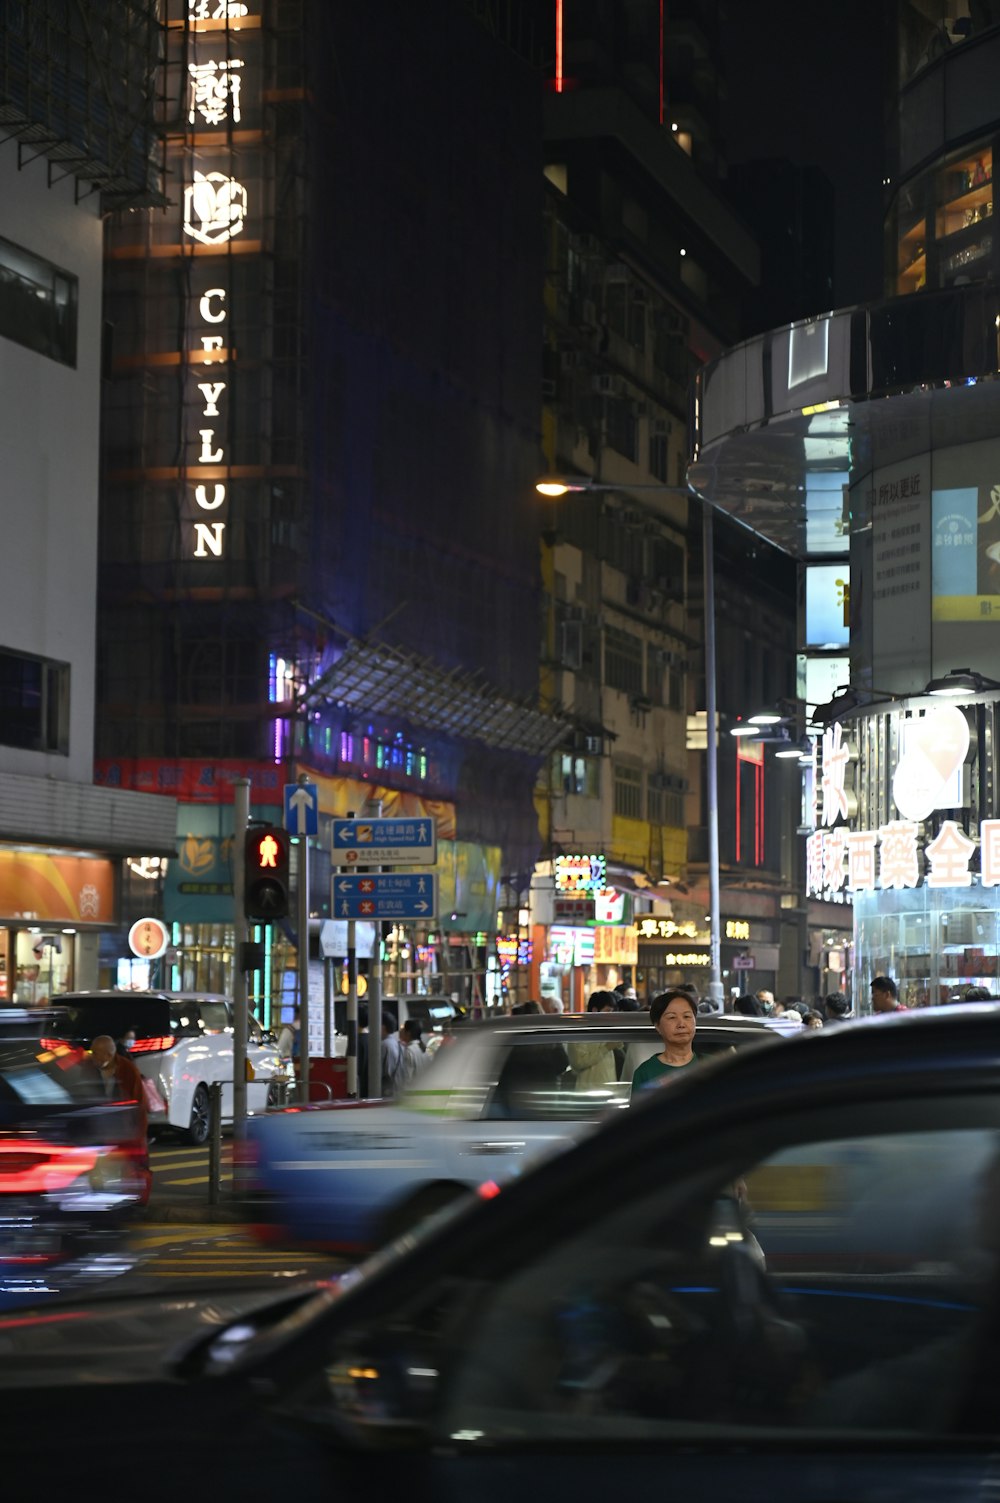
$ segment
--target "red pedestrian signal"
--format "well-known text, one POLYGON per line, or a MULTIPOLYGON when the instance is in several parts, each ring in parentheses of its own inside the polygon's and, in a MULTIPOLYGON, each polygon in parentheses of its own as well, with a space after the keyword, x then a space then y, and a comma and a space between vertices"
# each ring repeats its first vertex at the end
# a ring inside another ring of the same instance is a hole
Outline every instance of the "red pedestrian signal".
POLYGON ((259 922, 272 922, 287 916, 289 909, 289 842, 287 833, 279 826, 256 826, 246 831, 244 846, 244 912, 247 919, 259 922))

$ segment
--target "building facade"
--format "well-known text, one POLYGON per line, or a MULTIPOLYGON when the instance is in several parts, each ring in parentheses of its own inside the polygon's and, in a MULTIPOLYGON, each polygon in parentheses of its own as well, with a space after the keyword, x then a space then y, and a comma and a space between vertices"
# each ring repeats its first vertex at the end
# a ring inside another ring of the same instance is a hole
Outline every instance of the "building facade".
POLYGON ((0 371, 0 440, 10 566, 0 605, 0 1002, 30 1005, 71 987, 96 985, 101 977, 101 941, 120 927, 132 886, 140 912, 148 912, 150 877, 173 848, 174 800, 94 786, 94 768, 99 449, 103 337, 102 294, 102 211, 160 197, 159 150, 153 127, 152 79, 160 36, 154 3, 96 0, 73 8, 42 4, 6 8, 0 70, 0 371))
POLYGON ((998 993, 996 802, 993 749, 1000 586, 996 562, 999 308, 992 237, 992 145, 999 121, 991 76, 1000 41, 1000 19, 986 6, 899 4, 886 217, 886 301, 777 329, 729 353, 701 374, 692 482, 705 497, 768 537, 800 562, 805 589, 800 641, 812 679, 813 754, 806 759, 803 815, 810 893, 826 910, 813 916, 815 935, 832 928, 837 905, 853 905, 853 953, 848 957, 855 1000, 864 1009, 872 974, 892 972, 909 1006, 935 1005, 960 998, 970 985, 998 993))
MULTIPOLYGON (((169 1, 160 109, 166 144, 166 206, 118 216, 107 227, 106 284, 113 339, 105 413, 101 548, 99 773, 107 785, 169 790, 179 801, 177 848, 163 887, 164 915, 173 932, 178 983, 212 985, 232 971, 232 779, 249 777, 253 817, 281 820, 282 788, 304 772, 319 788, 320 830, 312 863, 311 917, 330 920, 329 818, 354 812, 436 818, 441 899, 435 922, 382 934, 389 989, 443 989, 482 1002, 502 886, 525 887, 538 844, 531 794, 540 760, 565 729, 538 708, 537 634, 540 582, 532 485, 538 457, 541 181, 539 101, 531 66, 493 36, 472 7, 390 5, 374 27, 367 4, 169 1)), ((256 1001, 266 1019, 294 984, 298 936, 290 926, 266 931, 267 962, 256 1001)))
MULTIPOLYGON (((710 961, 701 509, 686 485, 690 375, 733 338, 761 268, 757 243, 726 203, 718 141, 718 14, 712 4, 631 6, 627 20, 610 12, 566 10, 552 50, 546 100, 546 303, 542 468, 588 484, 545 506, 542 547, 546 610, 542 653, 545 702, 575 719, 574 740, 556 749, 538 793, 543 845, 531 893, 532 988, 579 1007, 590 989, 626 980, 646 996, 682 979, 705 989, 710 961)), ((794 826, 782 817, 781 774, 740 757, 727 736, 720 779, 721 957, 726 992, 742 990, 754 966, 756 984, 798 991, 800 938, 797 926, 787 976, 779 963, 790 915, 797 921, 794 826)), ((719 577, 720 707, 726 725, 795 689, 795 574, 774 550, 759 542, 751 560, 737 528, 730 537, 721 526, 716 562, 719 577)))

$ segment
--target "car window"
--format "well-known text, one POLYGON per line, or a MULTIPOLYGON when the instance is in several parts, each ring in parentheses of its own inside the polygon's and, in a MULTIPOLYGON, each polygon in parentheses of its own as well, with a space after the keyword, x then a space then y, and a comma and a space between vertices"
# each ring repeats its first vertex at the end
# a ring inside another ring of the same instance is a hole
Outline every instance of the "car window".
POLYGON ((200 1026, 203 1032, 210 1034, 219 1034, 231 1029, 228 1006, 223 1002, 205 1000, 198 1004, 200 1012, 200 1026))
POLYGON ((628 1089, 618 1078, 624 1051, 618 1041, 601 1039, 584 1041, 577 1035, 557 1036, 551 1033, 512 1039, 497 1051, 494 1067, 496 1080, 484 1104, 483 1116, 491 1120, 584 1120, 598 1116, 617 1105, 627 1105, 628 1089))
POLYGON ((665 1193, 659 1168, 650 1164, 649 1189, 616 1205, 597 1204, 585 1231, 523 1256, 511 1275, 486 1282, 476 1318, 465 1318, 462 1348, 449 1372, 443 1430, 501 1440, 687 1438, 727 1431, 796 1437, 815 1430, 934 1436, 955 1426, 975 1368, 1000 1252, 1000 1113, 933 1125, 910 1104, 867 1131, 832 1127, 813 1137, 807 1122, 789 1123, 790 1140, 756 1156, 737 1153, 665 1193))
POLYGON ((159 1039, 174 1032, 167 1000, 154 996, 141 996, 124 992, 119 995, 85 997, 71 994, 59 998, 59 1020, 53 1025, 58 1036, 88 1044, 94 1038, 106 1034, 117 1040, 123 1039, 128 1032, 133 1031, 137 1040, 159 1039))

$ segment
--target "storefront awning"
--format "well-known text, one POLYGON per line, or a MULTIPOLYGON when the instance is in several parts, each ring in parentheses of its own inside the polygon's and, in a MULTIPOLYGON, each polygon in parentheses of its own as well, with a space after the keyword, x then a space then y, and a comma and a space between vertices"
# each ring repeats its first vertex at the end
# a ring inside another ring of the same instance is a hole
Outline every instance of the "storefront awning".
POLYGON ((447 671, 431 659, 387 645, 350 640, 332 666, 306 690, 303 703, 307 709, 325 701, 364 715, 382 714, 455 738, 485 743, 493 748, 542 758, 570 735, 575 725, 569 718, 547 714, 530 704, 511 700, 491 691, 480 675, 466 670, 447 671))

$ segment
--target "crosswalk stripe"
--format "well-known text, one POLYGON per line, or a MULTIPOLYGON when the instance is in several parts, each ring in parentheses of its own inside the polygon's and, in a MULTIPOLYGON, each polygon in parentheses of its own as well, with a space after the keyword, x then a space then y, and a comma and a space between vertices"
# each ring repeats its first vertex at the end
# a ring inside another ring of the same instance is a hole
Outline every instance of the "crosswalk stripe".
POLYGON ((164 1179, 162 1182, 165 1186, 174 1187, 181 1187, 208 1183, 209 1179, 208 1172, 199 1176, 189 1177, 164 1179))
MULTIPOLYGON (((154 1169, 158 1168, 171 1169, 186 1163, 208 1163, 208 1153, 150 1153, 149 1160, 154 1169)), ((232 1163, 232 1153, 223 1153, 223 1163, 232 1163)))
MULTIPOLYGON (((276 1276, 273 1271, 250 1268, 243 1270, 183 1270, 173 1271, 151 1268, 145 1271, 147 1277, 174 1279, 189 1279, 210 1272, 213 1279, 262 1277, 270 1279, 276 1276)), ((287 1273, 294 1277, 310 1278, 314 1276, 312 1271, 307 1269, 290 1269, 287 1273)))

